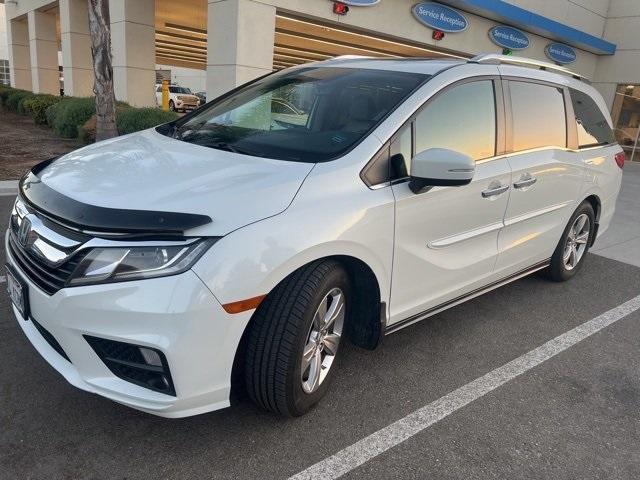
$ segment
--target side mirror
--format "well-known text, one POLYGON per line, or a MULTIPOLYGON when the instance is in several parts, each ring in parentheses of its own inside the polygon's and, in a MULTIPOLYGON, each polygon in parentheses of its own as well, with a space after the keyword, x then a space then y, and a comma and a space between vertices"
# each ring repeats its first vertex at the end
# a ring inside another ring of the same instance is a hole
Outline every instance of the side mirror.
POLYGON ((411 168, 411 174, 409 186, 413 193, 419 193, 424 187, 439 186, 460 186, 469 184, 473 178, 475 171, 475 161, 470 157, 462 153, 447 149, 437 148, 433 148, 422 151, 413 157, 411 168))

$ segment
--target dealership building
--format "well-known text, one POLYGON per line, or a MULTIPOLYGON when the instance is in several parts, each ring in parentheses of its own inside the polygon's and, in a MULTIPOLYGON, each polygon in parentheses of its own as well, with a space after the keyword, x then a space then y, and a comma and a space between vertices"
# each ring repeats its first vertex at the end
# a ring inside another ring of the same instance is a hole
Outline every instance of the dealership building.
MULTIPOLYGON (((481 53, 500 52, 561 64, 587 77, 602 94, 611 109, 619 140, 631 150, 637 140, 640 120, 640 0, 442 0, 438 2, 420 2, 416 0, 351 0, 340 3, 325 0, 110 0, 111 24, 115 93, 118 99, 137 106, 155 105, 154 85, 159 78, 168 78, 194 90, 205 90, 211 98, 247 81, 275 70, 341 55, 359 55, 385 57, 469 58, 481 53)), ((5 6, 7 68, 14 86, 39 92, 59 94, 62 86, 65 95, 91 96, 93 80, 87 16, 87 0, 0 0, 5 6)))

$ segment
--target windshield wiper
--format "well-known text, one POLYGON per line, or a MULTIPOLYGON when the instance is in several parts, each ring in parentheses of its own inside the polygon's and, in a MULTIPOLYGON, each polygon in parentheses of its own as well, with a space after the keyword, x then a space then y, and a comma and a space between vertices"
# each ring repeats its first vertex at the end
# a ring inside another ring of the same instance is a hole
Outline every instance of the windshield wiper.
POLYGON ((237 147, 226 142, 214 142, 210 143, 206 143, 202 146, 206 146, 212 148, 231 152, 233 153, 247 155, 261 157, 262 155, 257 154, 254 152, 237 147))
POLYGON ((207 143, 206 146, 216 149, 233 152, 234 153, 242 153, 235 147, 226 142, 213 142, 211 143, 207 143))
POLYGON ((203 121, 195 124, 189 124, 189 123, 182 125, 179 127, 175 126, 173 134, 173 138, 181 140, 183 139, 183 135, 187 132, 192 132, 194 133, 200 130, 204 125, 207 121, 203 121))

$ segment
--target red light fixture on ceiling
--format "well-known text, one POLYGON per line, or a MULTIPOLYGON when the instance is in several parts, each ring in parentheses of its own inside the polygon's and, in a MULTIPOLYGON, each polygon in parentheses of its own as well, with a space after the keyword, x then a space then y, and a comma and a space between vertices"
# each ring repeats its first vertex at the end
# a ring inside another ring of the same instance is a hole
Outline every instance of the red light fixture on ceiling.
POLYGON ((438 41, 442 40, 445 36, 445 32, 444 32, 440 30, 434 30, 432 33, 432 39, 436 41, 438 41))
POLYGON ((333 13, 339 15, 346 15, 349 11, 349 6, 343 3, 339 2, 334 2, 333 5, 333 13))

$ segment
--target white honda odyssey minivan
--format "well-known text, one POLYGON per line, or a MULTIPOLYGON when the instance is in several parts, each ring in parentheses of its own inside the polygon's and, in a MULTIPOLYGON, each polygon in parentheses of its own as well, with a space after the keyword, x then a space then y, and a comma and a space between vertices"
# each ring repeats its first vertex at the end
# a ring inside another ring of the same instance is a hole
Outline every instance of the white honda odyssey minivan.
POLYGON ((22 178, 6 237, 8 288, 19 325, 39 353, 73 385, 143 411, 167 417, 184 417, 227 407, 238 392, 245 392, 260 407, 285 415, 303 415, 325 395, 344 341, 373 350, 385 335, 540 269, 553 281, 567 281, 579 271, 593 242, 609 227, 621 182, 624 155, 613 136, 610 117, 602 97, 581 77, 554 65, 486 54, 468 61, 405 59, 340 58, 275 72, 234 90, 173 123, 92 145, 36 166, 22 178))

